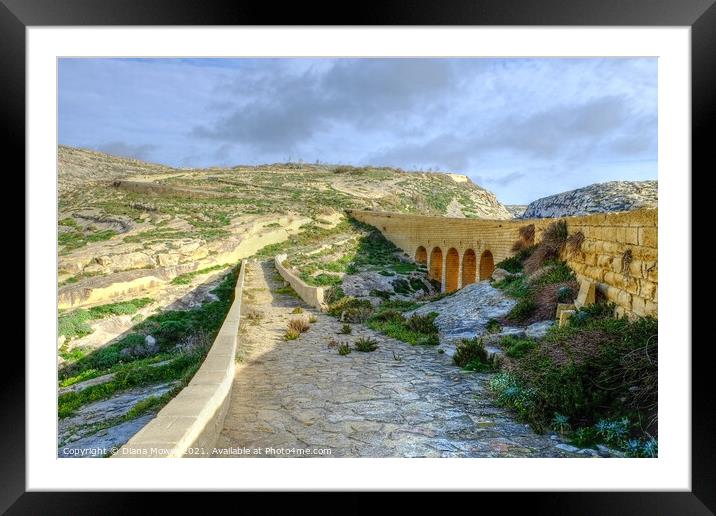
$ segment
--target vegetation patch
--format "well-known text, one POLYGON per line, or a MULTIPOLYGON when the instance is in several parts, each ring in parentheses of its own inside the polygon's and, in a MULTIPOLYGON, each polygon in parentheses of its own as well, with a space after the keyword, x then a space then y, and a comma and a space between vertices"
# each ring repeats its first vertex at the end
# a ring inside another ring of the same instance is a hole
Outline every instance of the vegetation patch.
POLYGON ((89 243, 108 240, 117 235, 118 233, 111 229, 95 231, 85 231, 75 225, 72 230, 58 234, 58 245, 62 248, 61 255, 68 252, 82 247, 89 243))
POLYGON ((369 318, 366 324, 370 328, 396 339, 415 345, 439 345, 438 327, 434 325, 434 320, 438 314, 434 312, 426 315, 414 315, 408 318, 404 317, 400 310, 393 308, 384 308, 382 304, 378 312, 369 318))
POLYGON ((299 333, 304 333, 310 329, 310 325, 306 319, 300 318, 294 318, 289 321, 288 325, 288 329, 299 333))
POLYGON ((79 309, 66 313, 61 313, 58 318, 58 334, 64 336, 68 340, 85 336, 90 334, 94 331, 87 322, 113 316, 134 314, 142 308, 154 302, 152 298, 141 298, 133 300, 108 304, 98 306, 87 309, 79 309))
MULTIPOLYGON (((133 331, 115 342, 90 353, 82 353, 59 371, 60 386, 65 386, 107 374, 114 373, 111 381, 76 392, 66 393, 58 398, 60 417, 71 416, 84 404, 108 398, 122 390, 156 383, 177 382, 177 387, 169 394, 151 402, 152 406, 161 403, 165 403, 189 381, 199 367, 224 320, 232 302, 238 271, 236 266, 212 292, 219 298, 191 310, 181 311, 171 310, 152 315, 133 327, 133 331), (147 348, 147 335, 151 335, 155 338, 156 349, 147 348), (166 364, 156 365, 166 360, 166 364)), ((123 303, 94 307, 95 312, 100 314, 125 313, 130 310, 123 303)), ((147 300, 134 300, 134 307, 143 306, 147 300)))
POLYGON ((350 345, 346 343, 341 343, 338 347, 338 354, 342 356, 344 356, 350 354, 352 350, 351 349, 350 345))
POLYGON ((215 271, 224 269, 230 266, 229 264, 220 264, 195 271, 179 275, 172 279, 171 283, 175 285, 183 285, 190 284, 194 277, 210 273, 215 271))
POLYGON ((350 322, 363 322, 373 313, 373 306, 368 300, 360 299, 350 296, 345 296, 328 306, 327 314, 339 317, 343 320, 350 322))
POLYGON ((504 370, 491 381, 490 386, 499 404, 512 408, 521 420, 528 422, 539 432, 554 426, 555 413, 565 417, 575 439, 580 442, 596 439, 623 450, 634 448, 630 453, 646 455, 654 446, 657 430, 657 394, 658 324, 655 319, 645 318, 632 321, 612 317, 614 305, 596 304, 577 311, 568 325, 562 328, 553 327, 541 342, 510 338, 502 341, 508 351, 504 370), (600 425, 600 421, 621 421, 617 426, 600 425), (593 430, 580 430, 591 426, 593 430))
POLYGON ((489 361, 487 352, 481 338, 476 337, 471 339, 463 339, 457 345, 453 360, 456 365, 464 369, 479 372, 486 372, 494 370, 494 365, 489 361))
POLYGON ((506 356, 513 358, 521 358, 528 352, 538 347, 538 344, 536 340, 529 338, 520 338, 513 336, 506 336, 501 340, 500 345, 505 351, 506 356))
MULTIPOLYGON (((526 264, 537 253, 539 260, 540 268, 532 271, 530 275, 523 274, 511 276, 497 282, 493 282, 493 286, 502 290, 509 296, 517 300, 517 303, 505 317, 506 322, 526 325, 539 321, 553 318, 555 314, 557 303, 567 303, 572 301, 576 295, 578 287, 574 273, 565 262, 556 258, 544 259, 543 244, 541 243, 533 248, 526 248, 511 259, 515 262, 519 262, 524 269, 528 269, 526 264)), ((548 246, 558 246, 558 240, 561 230, 553 230, 559 236, 553 236, 548 246)))
POLYGON ((377 350, 378 346, 378 342, 374 339, 367 337, 369 338, 359 338, 354 344, 356 351, 363 352, 371 352, 377 350))

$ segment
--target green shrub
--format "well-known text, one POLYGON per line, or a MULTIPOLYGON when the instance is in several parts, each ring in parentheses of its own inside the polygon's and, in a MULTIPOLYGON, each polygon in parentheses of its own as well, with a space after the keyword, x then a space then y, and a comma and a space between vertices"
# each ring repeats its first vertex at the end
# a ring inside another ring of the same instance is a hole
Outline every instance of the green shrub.
POLYGON ((566 286, 561 286, 557 291, 556 295, 558 303, 566 303, 570 302, 574 299, 575 295, 574 291, 570 287, 566 286))
POLYGON ((58 319, 58 333, 65 336, 67 340, 74 338, 79 338, 90 334, 94 331, 88 323, 88 321, 92 319, 89 312, 83 309, 79 309, 65 315, 61 315, 58 319))
POLYGON ((526 338, 519 338, 514 336, 508 335, 501 340, 501 345, 505 351, 506 356, 513 358, 519 358, 524 356, 528 352, 536 348, 538 344, 534 339, 526 338))
POLYGON ((412 292, 411 283, 407 280, 402 278, 398 278, 392 282, 392 285, 395 293, 404 294, 408 294, 412 292))
POLYGON ((432 312, 425 315, 419 315, 415 314, 406 320, 405 324, 408 329, 415 332, 426 334, 438 334, 438 329, 434 322, 434 321, 438 314, 437 312, 432 312))
POLYGON ((284 340, 288 341, 298 339, 299 335, 300 336, 301 332, 293 328, 288 328, 285 333, 284 336, 284 340))
POLYGON ((350 334, 352 333, 352 329, 350 325, 348 324, 343 324, 340 331, 338 332, 341 334, 350 334))
POLYGON ((571 430, 571 426, 569 422, 569 417, 558 413, 555 413, 552 420, 552 429, 557 432, 563 434, 571 430))
POLYGON ((478 364, 489 364, 487 351, 481 338, 476 337, 471 339, 462 339, 457 345, 453 360, 456 365, 463 368, 467 368, 468 365, 472 365, 473 369, 478 364))
POLYGON ((373 289, 371 289, 369 293, 370 296, 381 298, 381 299, 386 300, 390 299, 390 298, 392 294, 389 292, 381 290, 373 289))
POLYGON ((405 320, 401 312, 397 310, 393 309, 385 309, 387 310, 380 311, 371 317, 374 321, 384 322, 396 320, 405 320))
MULTIPOLYGON (((657 370, 658 322, 650 317, 633 320, 611 318, 610 309, 593 305, 581 311, 586 316, 562 328, 552 328, 541 343, 524 344, 530 351, 515 356, 510 366, 510 386, 529 393, 521 398, 520 407, 504 402, 519 412, 519 416, 539 431, 549 428, 554 414, 562 414, 579 427, 590 426, 605 420, 597 430, 599 438, 604 442, 624 447, 627 439, 639 437, 639 432, 649 432, 656 429, 658 377, 657 370), (624 421, 640 421, 641 430, 624 421)), ((503 393, 503 401, 510 397, 503 393)), ((504 390, 497 389, 496 396, 504 390)))
POLYGON ((503 290, 509 296, 518 299, 528 298, 533 296, 533 290, 524 276, 511 276, 497 282, 493 283, 493 287, 503 290))
POLYGON ((499 262, 495 266, 496 268, 500 268, 514 274, 522 272, 523 268, 521 261, 518 256, 513 256, 499 262))
POLYGON ((389 309, 371 316, 367 323, 368 327, 375 330, 402 341, 415 345, 435 345, 439 344, 438 330, 434 323, 434 319, 437 314, 433 313, 423 316, 416 316, 406 319, 400 312, 389 309))
POLYGON ((338 351, 339 355, 344 356, 350 354, 352 350, 351 349, 350 345, 346 343, 343 343, 338 346, 338 351))
POLYGON ((324 299, 325 303, 329 305, 334 303, 341 299, 341 298, 345 297, 345 294, 340 286, 334 286, 329 288, 324 291, 324 299))
POLYGON ((360 300, 351 296, 346 296, 328 306, 327 314, 331 315, 341 317, 350 322, 362 322, 368 318, 373 312, 373 308, 369 300, 360 300))
POLYGON ((292 314, 299 314, 303 313, 303 311, 302 307, 298 306, 291 311, 292 314))
POLYGON ((494 319, 490 319, 487 323, 485 327, 486 331, 491 334, 498 333, 502 330, 502 326, 500 322, 498 320, 494 319))
POLYGON ((371 338, 359 338, 354 344, 356 351, 363 352, 370 352, 374 351, 378 348, 378 344, 376 340, 371 338))
POLYGON ((570 442, 581 448, 591 448, 600 441, 597 431, 592 426, 584 426, 586 427, 581 427, 574 431, 570 436, 570 442))
POLYGON ((131 315, 150 303, 155 301, 150 298, 141 298, 128 301, 102 305, 85 309, 78 309, 62 315, 58 316, 58 334, 63 335, 69 340, 73 338, 79 338, 91 334, 93 331, 88 321, 101 319, 115 315, 131 315))
POLYGON ((538 285, 543 286, 551 284, 567 282, 576 279, 573 272, 564 261, 554 261, 547 264, 547 271, 543 274, 539 276, 536 282, 538 285))
POLYGON ((508 314, 506 318, 511 321, 520 322, 527 320, 534 313, 537 308, 537 304, 530 298, 522 298, 524 299, 519 299, 517 303, 508 314))

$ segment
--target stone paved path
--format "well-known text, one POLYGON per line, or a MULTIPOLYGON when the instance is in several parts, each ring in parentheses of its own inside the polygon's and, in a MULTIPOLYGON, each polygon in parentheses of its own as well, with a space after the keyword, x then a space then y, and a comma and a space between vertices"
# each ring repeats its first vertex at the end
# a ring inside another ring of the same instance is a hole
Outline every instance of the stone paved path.
POLYGON ((412 346, 386 337, 360 325, 353 325, 353 335, 338 335, 341 324, 334 318, 310 309, 298 299, 271 291, 284 284, 270 262, 249 264, 246 276, 239 358, 231 402, 217 446, 221 455, 248 456, 243 449, 261 449, 261 456, 299 456, 290 450, 329 448, 333 457, 556 457, 576 456, 555 447, 560 443, 548 436, 534 434, 527 425, 518 423, 504 409, 494 406, 485 390, 488 375, 463 371, 453 365, 450 358, 433 347, 412 346), (294 341, 283 341, 287 322, 296 315, 290 313, 297 306, 303 306, 305 318, 311 313, 319 317, 310 330, 294 341), (331 339, 353 342, 361 336, 370 336, 379 340, 379 350, 369 353, 354 352, 344 357, 327 345, 331 339), (247 313, 261 311, 264 317, 257 323, 246 318, 247 313))

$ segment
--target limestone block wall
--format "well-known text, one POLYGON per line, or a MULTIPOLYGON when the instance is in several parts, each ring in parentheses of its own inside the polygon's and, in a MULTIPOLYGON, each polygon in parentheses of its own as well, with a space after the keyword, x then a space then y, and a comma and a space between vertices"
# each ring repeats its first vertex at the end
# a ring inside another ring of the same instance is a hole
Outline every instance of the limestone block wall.
POLYGON ((288 282, 304 302, 320 310, 325 310, 326 304, 324 300, 325 292, 325 288, 308 285, 292 272, 282 265, 287 258, 287 254, 282 254, 275 257, 275 266, 280 275, 288 282))
MULTIPOLYGON (((573 252, 566 250, 563 257, 579 278, 595 282, 597 290, 616 305, 618 314, 642 316, 658 314, 658 209, 650 209, 616 213, 606 213, 564 218, 569 236, 581 232, 583 236, 581 248, 573 252)), ((510 249, 519 236, 519 228, 531 224, 535 225, 535 241, 539 242, 545 228, 559 219, 491 220, 420 216, 363 210, 350 210, 349 214, 358 220, 374 226, 397 246, 419 261, 426 262, 431 276, 441 282, 443 290, 459 288, 469 283, 491 277, 492 265, 514 254, 510 249)))
MULTIPOLYGON (((601 214, 565 218, 570 236, 580 231, 585 238, 577 252, 565 251, 563 257, 580 279, 587 279, 596 283, 596 290, 618 306, 617 313, 637 316, 658 315, 658 211, 653 209, 628 212, 601 214)), ((538 228, 536 239, 540 237, 538 228)), ((541 222, 542 229, 546 226, 541 222)))
POLYGON ((235 371, 235 361, 241 313, 242 292, 245 274, 245 262, 242 262, 237 281, 233 302, 211 348, 201 366, 187 386, 158 413, 156 417, 136 434, 111 457, 115 458, 160 457, 193 457, 210 455, 223 426, 225 416, 228 409, 235 371))

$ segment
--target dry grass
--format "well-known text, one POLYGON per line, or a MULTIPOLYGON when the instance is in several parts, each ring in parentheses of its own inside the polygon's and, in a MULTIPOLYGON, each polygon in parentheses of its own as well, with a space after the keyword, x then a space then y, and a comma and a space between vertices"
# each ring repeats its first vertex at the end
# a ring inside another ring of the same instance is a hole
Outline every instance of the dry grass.
POLYGON ((513 252, 519 252, 534 245, 535 229, 534 224, 530 224, 519 228, 519 239, 513 244, 512 249, 513 252))
POLYGON ((523 263, 524 269, 527 274, 531 274, 541 268, 547 260, 558 258, 561 252, 564 248, 568 237, 567 230, 567 226, 565 220, 560 220, 549 225, 544 231, 542 235, 542 240, 536 247, 534 251, 523 263))
POLYGON ((629 271, 630 266, 633 260, 633 255, 631 249, 627 249, 622 255, 621 260, 621 265, 622 273, 626 275, 629 271))
POLYGON ((579 231, 567 237, 566 244, 566 248, 570 253, 574 253, 580 251, 583 242, 585 238, 583 232, 579 231))
POLYGON ((289 321, 288 326, 288 330, 293 330, 299 333, 307 332, 310 328, 310 325, 306 319, 300 318, 294 318, 289 321))

